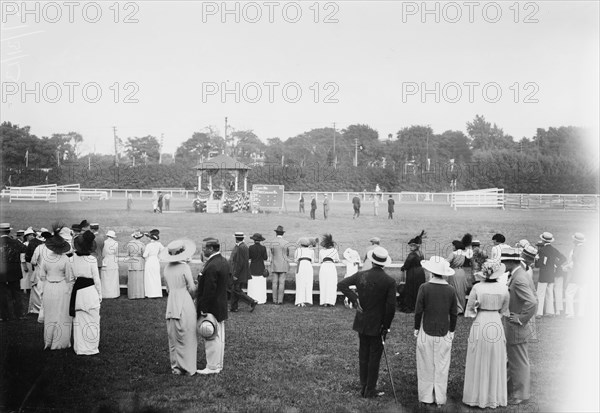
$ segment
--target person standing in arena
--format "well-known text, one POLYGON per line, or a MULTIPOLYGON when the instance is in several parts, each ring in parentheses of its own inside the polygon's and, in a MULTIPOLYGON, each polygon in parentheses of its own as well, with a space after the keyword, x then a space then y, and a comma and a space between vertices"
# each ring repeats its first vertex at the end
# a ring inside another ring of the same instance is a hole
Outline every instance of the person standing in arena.
POLYGON ((245 236, 243 232, 236 232, 234 235, 236 244, 233 249, 229 261, 231 268, 231 303, 230 312, 239 312, 239 303, 240 299, 245 302, 250 306, 250 312, 253 312, 257 305, 257 301, 253 299, 243 292, 241 288, 247 288, 248 280, 250 276, 249 263, 249 249, 244 240, 245 236))
POLYGON ((330 202, 327 194, 324 195, 323 206, 323 211, 325 221, 328 217, 329 209, 329 204, 330 202))
POLYGON ((355 195, 352 200, 353 208, 354 213, 353 218, 354 219, 358 218, 360 216, 360 212, 361 202, 360 198, 357 193, 355 195))
POLYGON ((390 194, 387 202, 388 204, 388 219, 393 219, 393 215, 395 211, 394 204, 395 206, 395 202, 391 194, 390 194))
POLYGON ((310 215, 311 219, 315 220, 316 218, 317 201, 316 200, 314 195, 311 195, 311 208, 310 215))

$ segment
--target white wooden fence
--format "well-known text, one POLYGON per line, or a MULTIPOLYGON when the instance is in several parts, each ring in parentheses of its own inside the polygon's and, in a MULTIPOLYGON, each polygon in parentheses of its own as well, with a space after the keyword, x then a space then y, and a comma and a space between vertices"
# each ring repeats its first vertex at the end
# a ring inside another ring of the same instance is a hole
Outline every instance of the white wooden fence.
POLYGON ((496 208, 500 208, 504 209, 505 202, 504 197, 504 189, 490 188, 486 189, 469 191, 453 192, 451 199, 451 205, 454 209, 466 207, 475 208, 489 207, 496 208))

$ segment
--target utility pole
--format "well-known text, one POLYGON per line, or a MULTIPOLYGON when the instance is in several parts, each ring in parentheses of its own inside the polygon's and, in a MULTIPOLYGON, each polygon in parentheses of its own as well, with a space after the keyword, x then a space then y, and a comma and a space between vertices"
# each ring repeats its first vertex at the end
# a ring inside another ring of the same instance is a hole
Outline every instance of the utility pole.
POLYGON ((119 162, 118 155, 118 139, 116 133, 117 128, 114 125, 113 128, 114 141, 115 157, 115 166, 117 166, 119 162))
POLYGON ((159 164, 163 163, 162 162, 162 150, 164 142, 164 135, 162 132, 161 135, 159 150, 159 164))
POLYGON ((358 165, 358 138, 355 138, 355 151, 354 162, 354 166, 357 167, 358 165))
POLYGON ((336 125, 334 121, 333 126, 333 150, 334 166, 335 170, 337 167, 337 163, 336 144, 336 125))
MULTIPOLYGON (((228 120, 228 119, 229 118, 225 117, 225 121, 224 138, 225 144, 227 150, 228 145, 227 132, 228 124, 227 126, 228 120)), ((227 153, 226 154, 227 156, 227 153)))

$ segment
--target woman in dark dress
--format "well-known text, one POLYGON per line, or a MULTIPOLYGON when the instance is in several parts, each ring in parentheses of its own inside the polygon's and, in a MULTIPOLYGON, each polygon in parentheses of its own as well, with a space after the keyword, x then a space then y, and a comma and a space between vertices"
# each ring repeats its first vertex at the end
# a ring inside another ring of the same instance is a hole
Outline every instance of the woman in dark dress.
POLYGON ((400 291, 399 304, 400 312, 413 313, 414 311, 418 292, 421 285, 426 282, 425 276, 425 272, 421 265, 421 261, 425 259, 424 255, 420 249, 422 243, 422 239, 426 236, 424 229, 420 234, 408 242, 410 251, 401 269, 405 274, 405 282, 403 290, 400 291))
POLYGON ((266 284, 265 261, 268 259, 266 247, 260 243, 266 239, 259 233, 255 233, 251 238, 255 243, 249 247, 250 270, 251 278, 248 282, 248 295, 260 304, 264 304, 266 301, 266 284))

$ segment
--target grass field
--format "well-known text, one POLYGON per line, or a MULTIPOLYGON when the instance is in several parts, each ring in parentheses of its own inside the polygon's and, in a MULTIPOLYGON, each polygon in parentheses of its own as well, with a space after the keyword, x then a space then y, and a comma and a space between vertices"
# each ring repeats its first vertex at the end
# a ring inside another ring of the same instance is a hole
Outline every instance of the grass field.
MULTIPOLYGON (((43 327, 33 319, 0 324, 0 411, 16 411, 27 396, 24 412, 113 411, 202 411, 293 412, 424 411, 417 403, 415 352, 411 315, 397 313, 388 339, 387 352, 401 407, 394 404, 388 372, 382 359, 379 387, 387 393, 376 401, 366 401, 358 397, 357 338, 351 327, 354 313, 341 305, 328 309, 317 307, 295 308, 289 295, 284 306, 262 305, 253 314, 243 311, 231 315, 226 325, 225 369, 216 377, 184 377, 170 375, 165 319, 166 299, 130 301, 123 297, 102 302, 100 355, 78 358, 71 350, 43 352, 43 327)), ((213 235, 232 245, 234 231, 259 232, 269 238, 278 224, 286 227, 286 239, 293 241, 304 235, 315 236, 331 231, 341 250, 351 246, 363 253, 371 236, 379 236, 395 261, 406 256, 405 243, 422 229, 428 230, 426 255, 448 254, 450 242, 469 231, 487 245, 493 233, 502 232, 511 244, 522 238, 535 240, 542 231, 554 232, 557 248, 566 253, 570 245, 570 235, 577 230, 597 240, 598 213, 582 212, 508 210, 453 210, 446 206, 397 205, 397 217, 390 222, 381 207, 379 217, 374 217, 370 208, 357 220, 353 220, 350 203, 333 203, 329 221, 323 221, 321 209, 316 222, 298 214, 231 214, 209 215, 188 213, 152 214, 146 204, 136 203, 132 212, 126 212, 124 201, 103 201, 94 203, 58 204, 2 203, 2 222, 10 222, 13 228, 49 226, 58 219, 70 225, 85 219, 99 222, 104 230, 114 229, 123 245, 134 229, 160 229, 162 244, 185 235, 198 243, 206 236, 213 235)), ((589 352, 597 348, 597 318, 577 321, 545 318, 538 321, 538 340, 530 344, 533 399, 526 405, 503 410, 512 412, 577 411, 587 394, 595 358, 589 352), (579 357, 583 351, 588 351, 589 357, 579 357), (581 393, 572 392, 574 385, 581 393)), ((466 346, 471 320, 460 317, 453 346, 448 389, 449 402, 443 411, 477 411, 461 405, 466 346)), ((190 210, 189 202, 176 200, 171 209, 190 210)), ((204 349, 200 340, 198 351, 199 368, 204 367, 204 349)), ((597 311, 596 294, 592 301, 597 311)))

